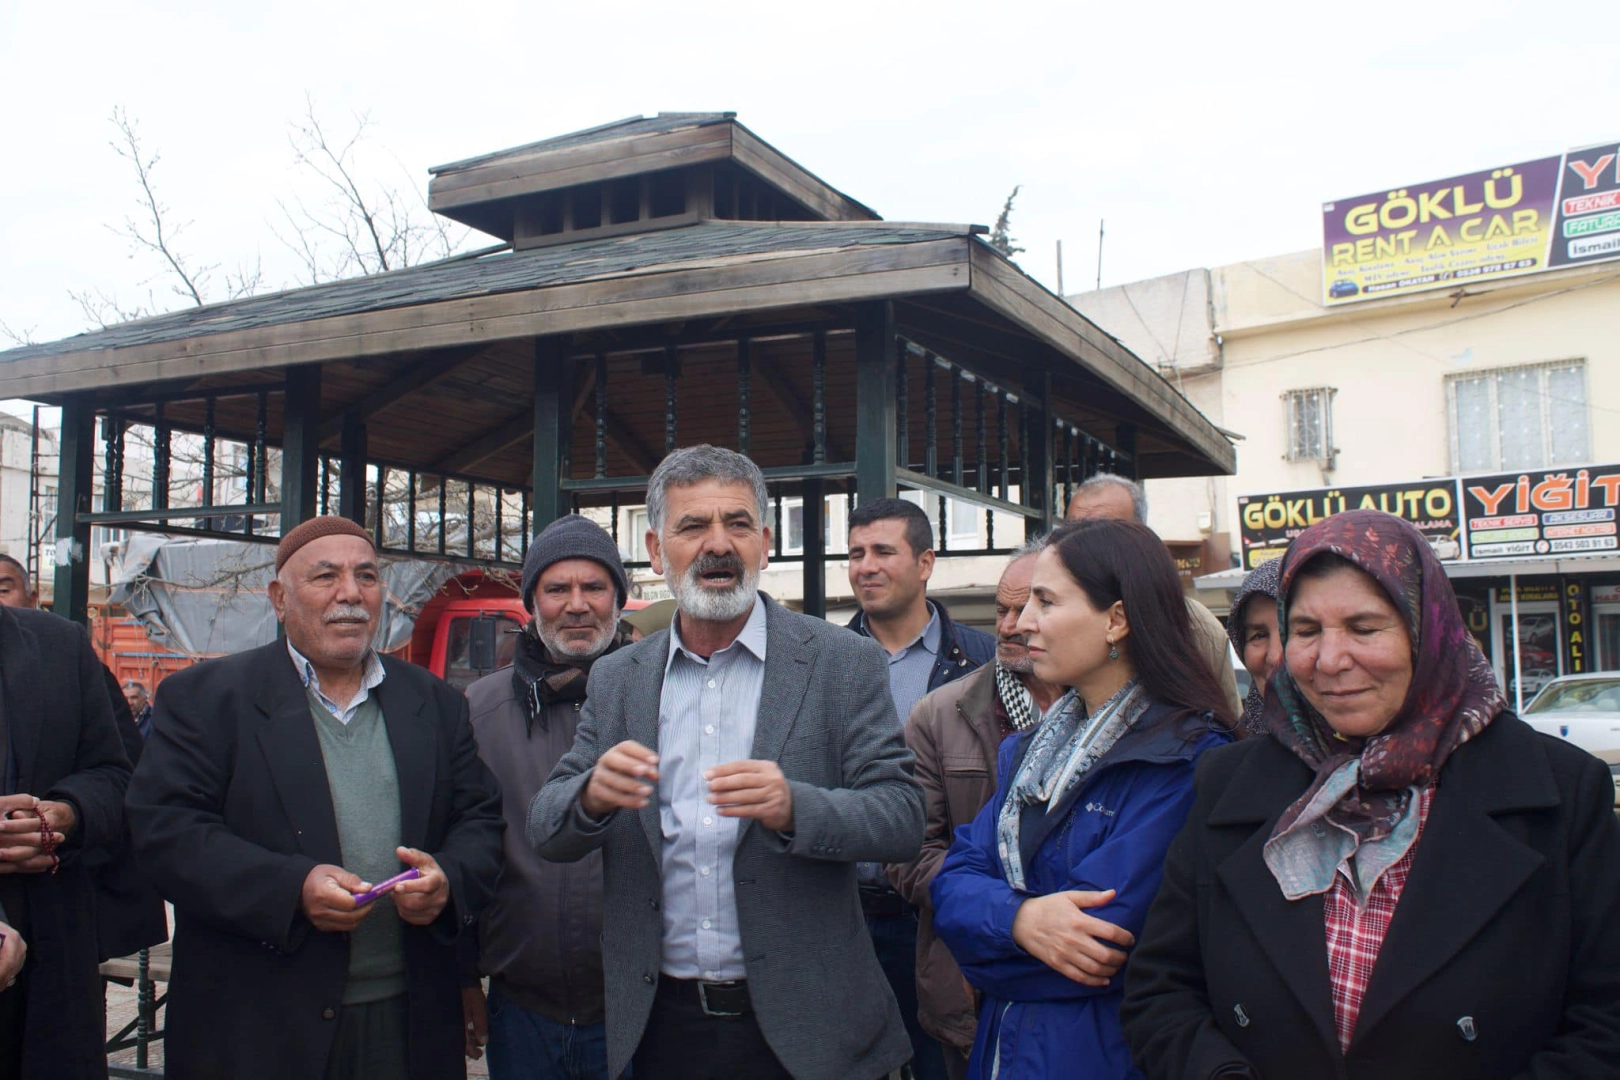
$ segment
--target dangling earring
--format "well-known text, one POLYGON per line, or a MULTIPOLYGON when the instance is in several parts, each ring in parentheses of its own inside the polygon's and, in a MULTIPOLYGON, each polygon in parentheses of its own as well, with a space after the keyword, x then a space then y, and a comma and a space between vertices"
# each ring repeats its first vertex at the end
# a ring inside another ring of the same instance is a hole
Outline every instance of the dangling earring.
POLYGON ((1110 645, 1109 660, 1115 660, 1119 659, 1119 655, 1116 644, 1110 640, 1109 643, 1110 645))

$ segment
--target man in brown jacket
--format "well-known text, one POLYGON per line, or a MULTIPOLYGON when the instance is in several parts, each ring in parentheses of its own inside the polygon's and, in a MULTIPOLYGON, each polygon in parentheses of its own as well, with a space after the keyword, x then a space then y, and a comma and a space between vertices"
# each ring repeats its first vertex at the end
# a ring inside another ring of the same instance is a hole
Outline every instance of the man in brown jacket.
POLYGON ((1031 728, 1064 690, 1034 678, 1025 637, 1015 628, 1028 596, 1040 542, 1034 540, 1015 552, 1001 577, 996 594, 996 653, 994 661, 926 695, 913 709, 905 728, 905 740, 916 757, 915 777, 925 794, 927 821, 923 850, 913 862, 886 867, 895 888, 920 910, 916 968, 920 1023, 926 1032, 944 1044, 946 1069, 952 1080, 965 1077, 976 1026, 976 1004, 971 991, 945 944, 935 936, 929 884, 943 862, 957 827, 969 823, 995 792, 997 749, 1005 737, 1031 728))
POLYGON ((616 544, 600 526, 577 514, 557 519, 536 536, 525 557, 522 578, 524 603, 533 616, 519 637, 512 667, 487 676, 467 688, 472 724, 481 758, 499 781, 508 829, 504 841, 505 869, 495 899, 478 921, 476 972, 463 963, 467 1055, 476 1058, 487 1039, 491 1080, 607 1080, 602 954, 602 863, 599 851, 573 863, 546 863, 525 840, 525 821, 530 804, 559 759, 573 746, 593 662, 630 641, 619 619, 627 595, 627 579, 616 544), (479 973, 491 979, 487 1002, 478 982, 479 973))

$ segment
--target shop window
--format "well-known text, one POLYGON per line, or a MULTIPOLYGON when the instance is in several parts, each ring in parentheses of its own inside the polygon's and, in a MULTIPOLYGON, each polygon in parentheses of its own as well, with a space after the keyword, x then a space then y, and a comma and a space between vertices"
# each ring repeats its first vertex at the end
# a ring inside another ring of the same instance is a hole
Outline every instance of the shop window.
POLYGON ((1465 473, 1544 468, 1587 461, 1591 454, 1584 360, 1572 360, 1453 375, 1446 380, 1454 472, 1465 473))
POLYGON ((1287 440, 1286 459, 1294 462, 1309 461, 1331 463, 1336 451, 1332 443, 1332 400, 1336 391, 1332 388, 1311 388, 1286 391, 1283 395, 1287 440))
POLYGON ((948 502, 948 515, 950 542, 951 548, 959 550, 977 548, 980 544, 980 528, 983 517, 983 509, 973 503, 951 498, 948 502))

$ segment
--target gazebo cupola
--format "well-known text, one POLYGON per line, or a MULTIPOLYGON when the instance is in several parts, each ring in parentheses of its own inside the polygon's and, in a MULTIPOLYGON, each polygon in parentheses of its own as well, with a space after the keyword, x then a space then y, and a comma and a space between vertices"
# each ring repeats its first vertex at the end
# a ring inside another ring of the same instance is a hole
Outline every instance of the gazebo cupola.
POLYGON ((517 249, 682 226, 704 221, 875 221, 878 215, 824 183, 737 123, 734 113, 662 113, 650 118, 635 117, 558 138, 431 168, 429 199, 431 210, 511 243, 517 249))

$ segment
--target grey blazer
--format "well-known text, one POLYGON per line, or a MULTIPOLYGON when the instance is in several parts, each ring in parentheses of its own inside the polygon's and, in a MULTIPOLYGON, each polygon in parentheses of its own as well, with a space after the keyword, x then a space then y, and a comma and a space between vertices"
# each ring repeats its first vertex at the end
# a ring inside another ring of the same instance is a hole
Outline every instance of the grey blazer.
MULTIPOLYGON (((735 895, 750 993, 759 1027, 782 1064, 799 1080, 878 1078, 907 1061, 912 1053, 900 1013, 871 947, 857 891, 855 861, 907 862, 920 850, 924 827, 923 799, 890 697, 886 657, 876 642, 815 618, 795 614, 767 599, 767 660, 752 758, 777 761, 791 785, 795 828, 789 841, 749 820, 742 823, 734 864, 735 895)), ((609 1075, 616 1076, 629 1064, 649 1017, 661 964, 662 931, 661 830, 657 799, 637 814, 617 812, 603 830, 582 831, 576 805, 599 754, 626 739, 657 749, 660 697, 670 637, 667 629, 595 663, 576 740, 529 807, 527 838, 548 860, 572 861, 601 846, 604 851, 604 959, 609 1075)))

